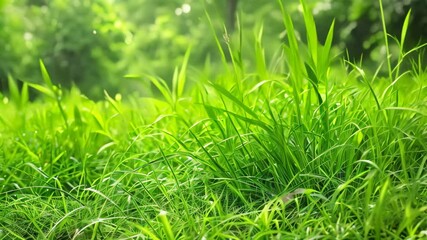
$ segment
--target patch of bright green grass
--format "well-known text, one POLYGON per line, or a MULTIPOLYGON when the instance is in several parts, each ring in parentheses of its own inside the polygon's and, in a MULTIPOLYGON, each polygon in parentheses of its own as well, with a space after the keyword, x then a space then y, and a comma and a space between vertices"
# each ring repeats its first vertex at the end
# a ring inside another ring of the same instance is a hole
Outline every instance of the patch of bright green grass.
MULTIPOLYGON (((279 1, 287 33, 282 56, 273 61, 264 60, 261 28, 255 35, 253 68, 248 66, 243 47, 228 50, 233 58, 230 65, 223 57, 224 71, 213 79, 201 78, 196 87, 186 88, 188 52, 182 66, 176 69, 171 89, 162 79, 146 76, 159 90, 161 98, 137 98, 105 95, 105 101, 95 102, 82 96, 77 89, 66 91, 54 85, 42 63, 41 68, 44 81, 43 85, 25 84, 21 90, 12 84, 10 98, 4 97, 0 107, 0 235, 1 239, 309 239, 421 239, 427 237, 427 130, 427 68, 421 65, 422 57, 409 59, 426 45, 405 52, 403 47, 408 19, 404 24, 400 43, 400 56, 386 56, 386 63, 378 63, 378 70, 370 75, 361 64, 348 62, 332 55, 333 21, 326 39, 318 43, 315 23, 309 9, 302 3, 307 35, 306 45, 295 37, 291 19, 279 1), (28 102, 28 86, 43 92, 43 98, 35 102, 28 102), (385 74, 381 69, 382 64, 388 65, 385 74), (413 67, 404 70, 404 63, 413 67)), ((207 67, 201 76, 213 76, 207 67)), ((389 48, 388 37, 385 30, 385 47, 389 48)))

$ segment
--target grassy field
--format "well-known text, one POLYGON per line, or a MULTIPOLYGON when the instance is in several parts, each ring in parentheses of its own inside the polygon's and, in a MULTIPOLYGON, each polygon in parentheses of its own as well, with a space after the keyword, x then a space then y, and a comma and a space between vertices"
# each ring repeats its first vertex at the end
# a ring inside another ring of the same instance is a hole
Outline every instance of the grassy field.
POLYGON ((257 37, 253 48, 255 67, 246 67, 244 63, 245 53, 235 48, 223 53, 222 71, 216 72, 210 68, 187 71, 188 52, 182 66, 178 67, 170 88, 161 78, 142 76, 158 89, 160 96, 155 98, 139 98, 105 93, 105 100, 96 102, 82 96, 77 89, 66 90, 54 85, 41 61, 41 68, 44 84, 25 83, 22 88, 15 87, 11 78, 10 94, 0 104, 0 239, 403 239, 427 239, 427 67, 422 65, 422 46, 408 51, 404 50, 406 23, 398 39, 397 54, 391 51, 390 39, 384 30, 385 61, 369 71, 360 63, 354 63, 332 53, 333 23, 327 38, 318 43, 314 19, 306 7, 303 13, 308 37, 302 42, 295 36, 292 21, 284 10, 283 17, 287 33, 282 54, 275 59, 264 59, 261 34, 257 37), (42 97, 33 102, 28 101, 28 87, 42 92, 42 97), (199 80, 189 88, 189 74, 197 74, 199 80), (230 53, 233 57, 231 63, 225 60, 230 53))

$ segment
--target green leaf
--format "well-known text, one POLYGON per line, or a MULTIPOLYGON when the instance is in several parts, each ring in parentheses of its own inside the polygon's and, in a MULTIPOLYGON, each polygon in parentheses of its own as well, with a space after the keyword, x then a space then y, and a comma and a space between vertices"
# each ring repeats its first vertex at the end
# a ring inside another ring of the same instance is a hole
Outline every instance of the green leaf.
POLYGON ((23 85, 21 91, 21 106, 24 106, 29 100, 28 84, 27 82, 23 82, 23 85))
POLYGON ((406 37, 407 32, 410 18, 411 14, 411 9, 410 9, 407 14, 402 28, 401 37, 400 43, 401 51, 402 52, 404 44, 406 37))
POLYGON ((186 52, 180 69, 178 78, 176 95, 177 99, 181 97, 183 93, 186 81, 186 71, 191 52, 191 47, 189 47, 186 52))
POLYGON ((262 43, 263 24, 261 24, 260 28, 257 35, 256 36, 255 46, 256 62, 257 72, 261 79, 261 80, 265 80, 267 78, 268 74, 266 65, 264 49, 262 43))
POLYGON ((163 79, 154 77, 152 76, 147 76, 151 83, 153 83, 155 87, 159 90, 165 99, 169 104, 173 105, 173 101, 172 97, 171 92, 167 84, 163 79))
POLYGON ((224 96, 226 97, 243 109, 245 112, 249 114, 256 119, 258 119, 258 115, 251 109, 238 99, 231 93, 224 88, 216 84, 212 83, 211 84, 212 88, 213 87, 224 96))
POLYGON ((323 100, 320 93, 318 89, 318 84, 319 82, 317 77, 316 74, 312 68, 309 64, 305 63, 305 67, 308 75, 308 79, 309 81, 312 85, 314 89, 318 99, 319 103, 319 105, 322 105, 323 101, 323 100))
POLYGON ((242 120, 247 123, 253 125, 260 127, 270 133, 272 132, 268 124, 260 120, 256 119, 252 119, 227 110, 223 109, 208 105, 205 105, 205 108, 210 110, 212 113, 212 110, 215 111, 223 112, 235 117, 236 118, 242 120))
POLYGON ((51 79, 45 66, 42 60, 40 58, 39 62, 43 80, 48 87, 52 90, 54 90, 54 89, 51 79))
POLYGON ((110 96, 106 90, 104 90, 104 94, 106 99, 114 108, 119 114, 122 114, 122 112, 121 108, 119 104, 119 102, 118 102, 110 96))
POLYGON ((317 32, 315 22, 312 14, 310 9, 308 7, 304 0, 300 0, 301 5, 302 3, 303 9, 303 15, 307 33, 307 39, 309 51, 310 54, 314 64, 314 67, 317 68, 318 42, 317 32))
POLYGON ((288 39, 289 43, 289 46, 293 51, 298 52, 298 43, 297 39, 295 35, 295 29, 293 25, 293 23, 289 14, 285 9, 281 0, 278 0, 280 6, 282 11, 283 19, 285 26, 288 39))
POLYGON ((318 79, 314 70, 309 64, 305 63, 304 64, 308 75, 308 79, 317 87, 318 83, 319 83, 318 79))
POLYGON ((75 105, 74 108, 74 120, 77 126, 83 126, 83 123, 80 111, 77 105, 75 105))
POLYGON ((333 37, 334 31, 335 20, 334 19, 329 29, 327 37, 324 44, 322 54, 318 57, 322 60, 320 60, 318 71, 322 72, 321 77, 326 75, 327 69, 329 68, 330 54, 332 46, 333 37))
POLYGON ((14 103, 19 104, 20 100, 20 94, 18 88, 18 87, 15 81, 12 77, 13 76, 8 75, 8 80, 10 96, 11 99, 14 103))
POLYGON ((28 87, 29 86, 50 97, 55 98, 55 93, 54 95, 53 89, 51 89, 47 87, 37 84, 32 83, 28 83, 28 87))

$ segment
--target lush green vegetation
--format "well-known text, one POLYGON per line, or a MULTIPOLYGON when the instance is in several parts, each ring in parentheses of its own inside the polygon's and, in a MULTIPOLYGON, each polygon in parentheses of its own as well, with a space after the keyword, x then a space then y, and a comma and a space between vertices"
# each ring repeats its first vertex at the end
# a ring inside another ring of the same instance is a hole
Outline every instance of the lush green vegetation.
POLYGON ((393 38, 387 35, 383 8, 379 9, 383 28, 382 46, 385 50, 383 61, 367 70, 361 62, 348 61, 333 48, 334 21, 319 42, 317 28, 309 7, 302 1, 302 15, 306 38, 301 40, 295 33, 294 21, 279 0, 277 4, 286 30, 281 53, 266 59, 267 46, 263 45, 263 27, 259 24, 250 41, 240 34, 241 39, 224 39, 227 48, 223 49, 223 36, 213 34, 212 41, 217 47, 221 62, 204 61, 203 67, 190 68, 192 47, 186 51, 179 66, 174 70, 170 83, 153 75, 127 75, 125 79, 147 79, 160 92, 158 97, 140 97, 106 93, 103 101, 94 101, 82 95, 76 86, 68 90, 55 84, 43 62, 39 63, 43 83, 24 83, 19 87, 11 75, 8 79, 10 94, 2 93, 0 125, 0 238, 7 239, 308 239, 421 239, 427 237, 427 80, 427 68, 423 63, 423 45, 407 50, 405 41, 411 14, 406 17, 399 36, 393 38), (29 101, 29 88, 42 93, 37 101, 29 101))
MULTIPOLYGON (((43 83, 39 73, 38 59, 42 59, 56 83, 67 89, 76 84, 84 95, 96 100, 103 99, 103 88, 114 94, 118 92, 146 96, 152 93, 148 81, 122 78, 127 73, 146 73, 162 77, 170 86, 175 66, 180 64, 188 47, 194 45, 188 67, 201 70, 208 60, 215 72, 223 73, 221 65, 217 67, 218 61, 221 57, 216 49, 216 43, 210 33, 214 31, 220 37, 221 47, 228 54, 227 46, 221 38, 225 34, 234 42, 238 42, 239 33, 237 24, 241 26, 243 59, 244 67, 255 67, 253 45, 255 41, 253 31, 263 25, 263 41, 268 45, 264 53, 267 61, 281 53, 281 44, 286 38, 286 33, 283 28, 282 14, 275 1, 238 1, 239 20, 234 23, 234 32, 230 18, 229 0, 170 0, 164 1, 142 0, 93 0, 89 1, 73 0, 0 0, 0 90, 5 92, 9 73, 17 80, 35 83, 43 83), (210 24, 206 19, 206 13, 210 18, 210 24), (224 33, 224 21, 228 30, 224 33)), ((382 28, 378 1, 354 0, 306 0, 316 20, 319 39, 325 39, 331 23, 335 18, 335 27, 333 44, 340 51, 347 50, 351 61, 359 61, 361 54, 368 66, 384 60, 382 28)), ((385 23, 390 34, 394 36, 400 36, 402 24, 408 11, 412 7, 412 17, 409 22, 405 51, 413 48, 422 38, 427 39, 426 16, 427 0, 382 0, 384 7, 385 23)), ((284 0, 286 9, 292 17, 297 38, 306 39, 304 21, 300 13, 299 0, 284 0)), ((393 44, 390 48, 394 56, 399 54, 399 49, 393 44)), ((198 80, 193 72, 189 77, 198 80)))

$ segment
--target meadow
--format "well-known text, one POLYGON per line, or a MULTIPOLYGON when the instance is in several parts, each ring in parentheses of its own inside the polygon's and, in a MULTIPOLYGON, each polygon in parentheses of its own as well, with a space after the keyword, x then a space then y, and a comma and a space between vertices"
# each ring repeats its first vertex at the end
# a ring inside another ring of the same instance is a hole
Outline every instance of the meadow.
POLYGON ((405 41, 410 12, 398 37, 389 36, 383 23, 384 60, 368 70, 362 60, 356 62, 346 58, 344 50, 334 51, 332 44, 333 22, 326 38, 318 40, 316 25, 311 12, 302 0, 307 39, 300 39, 294 33, 293 22, 281 4, 286 35, 281 53, 273 59, 265 59, 261 28, 256 34, 253 48, 255 67, 249 68, 243 64, 246 54, 240 45, 229 44, 228 52, 221 49, 222 36, 214 36, 222 59, 219 66, 211 66, 208 61, 203 69, 191 69, 188 65, 192 49, 188 50, 181 65, 175 68, 171 85, 155 75, 128 75, 127 78, 150 82, 160 94, 156 97, 136 97, 105 92, 105 100, 94 101, 81 94, 78 88, 65 89, 55 83, 41 60, 40 69, 44 84, 26 83, 19 87, 9 76, 10 94, 2 93, 0 124, 0 239, 357 239, 427 239, 427 68, 423 58, 425 43, 407 51, 405 41), (42 95, 34 101, 29 101, 29 88, 37 91, 42 95), (189 75, 197 75, 198 82, 189 81, 189 75))

